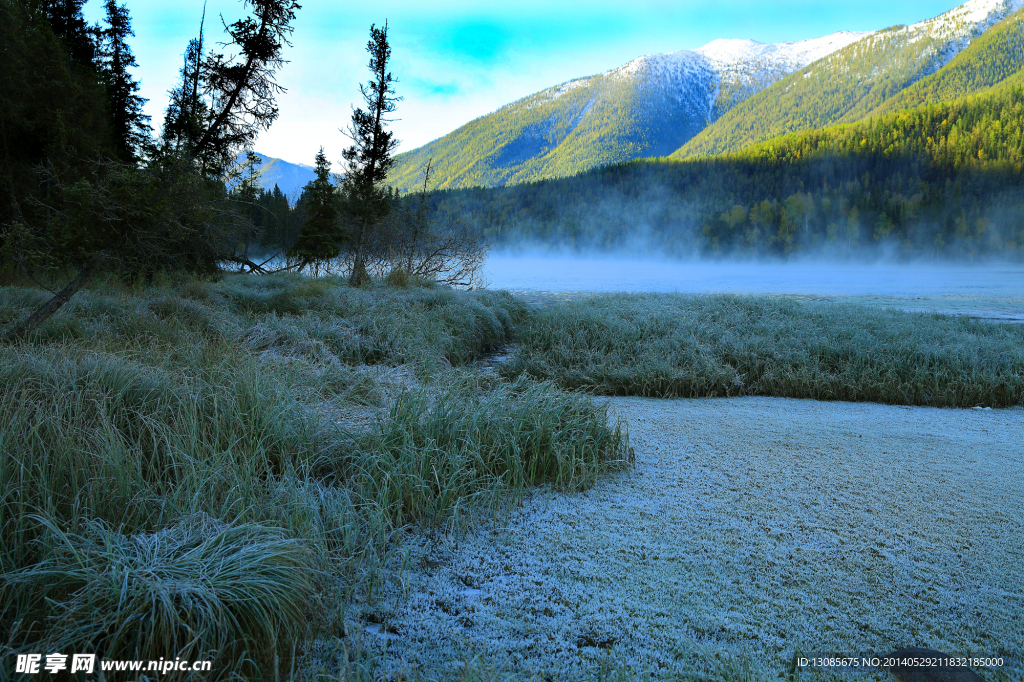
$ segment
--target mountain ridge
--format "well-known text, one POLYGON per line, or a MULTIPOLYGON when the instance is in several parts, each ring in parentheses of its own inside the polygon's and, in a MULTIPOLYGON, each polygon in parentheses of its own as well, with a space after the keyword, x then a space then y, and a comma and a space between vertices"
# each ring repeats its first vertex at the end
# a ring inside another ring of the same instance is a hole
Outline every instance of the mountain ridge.
POLYGON ((971 0, 944 13, 908 26, 897 26, 866 33, 842 31, 818 38, 770 45, 746 39, 718 39, 696 49, 641 56, 615 69, 561 83, 500 107, 415 150, 398 155, 390 183, 404 193, 420 188, 425 162, 433 160, 432 189, 508 185, 574 175, 596 167, 650 157, 684 158, 733 152, 755 143, 794 132, 852 122, 936 99, 956 97, 995 85, 1021 64, 1022 58, 1003 59, 998 50, 1020 49, 1019 32, 989 42, 987 55, 957 61, 957 57, 1024 7, 1024 0, 971 0))
POLYGON ((846 31, 808 40, 768 45, 747 40, 718 40, 696 49, 641 56, 616 69, 567 81, 515 101, 415 150, 397 156, 390 184, 405 192, 415 189, 421 181, 421 169, 432 157, 437 188, 508 184, 569 175, 597 166, 644 157, 667 155, 723 113, 758 90, 803 64, 866 35, 846 31))
POLYGON ((1024 7, 1024 0, 971 0, 944 13, 909 26, 894 26, 872 33, 773 83, 730 110, 675 151, 672 158, 708 156, 738 151, 745 146, 794 132, 861 120, 920 80, 940 71, 988 30, 1024 7))
MULTIPOLYGON (((279 158, 268 156, 258 152, 254 152, 261 161, 257 183, 263 190, 272 191, 276 185, 286 197, 287 196, 293 204, 298 199, 303 187, 315 178, 315 170, 313 166, 292 163, 279 158)), ((242 162, 246 158, 244 153, 238 156, 236 162, 242 162)))

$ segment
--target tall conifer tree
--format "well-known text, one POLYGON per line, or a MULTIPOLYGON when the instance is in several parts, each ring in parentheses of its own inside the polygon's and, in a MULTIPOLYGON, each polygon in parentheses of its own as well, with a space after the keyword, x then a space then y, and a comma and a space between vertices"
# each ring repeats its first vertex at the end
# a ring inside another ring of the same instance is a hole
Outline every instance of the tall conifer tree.
POLYGON ((366 49, 370 55, 369 68, 373 77, 366 85, 359 85, 367 109, 355 108, 347 134, 354 144, 342 153, 347 165, 343 186, 347 217, 351 227, 350 244, 353 259, 352 284, 358 284, 367 280, 366 263, 377 229, 390 210, 394 193, 385 183, 394 162, 392 154, 398 143, 392 132, 385 130, 390 114, 394 112, 401 98, 396 96, 392 84, 396 81, 388 70, 391 52, 387 37, 387 23, 381 28, 371 25, 371 36, 366 49))
POLYGON ((134 35, 128 10, 125 5, 118 5, 115 0, 105 0, 107 28, 101 32, 100 58, 107 81, 114 133, 118 154, 125 160, 139 160, 146 154, 151 144, 151 135, 149 125, 150 117, 143 113, 142 108, 146 100, 138 95, 139 85, 129 73, 129 69, 138 65, 127 43, 127 38, 134 35))
POLYGON ((316 157, 315 164, 316 177, 304 187, 303 198, 306 210, 306 220, 296 244, 290 249, 290 255, 299 262, 303 268, 310 267, 316 272, 320 270, 321 266, 339 255, 341 238, 338 216, 336 187, 331 183, 330 165, 321 147, 316 157))
POLYGON ((72 61, 86 67, 95 67, 97 27, 88 25, 82 12, 82 8, 86 0, 42 0, 41 7, 55 34, 63 39, 72 61))
POLYGON ((204 10, 198 37, 191 39, 186 48, 179 84, 171 91, 167 110, 165 115, 162 137, 165 146, 179 152, 193 149, 201 137, 208 110, 202 97, 203 78, 202 71, 204 44, 205 10, 204 10))

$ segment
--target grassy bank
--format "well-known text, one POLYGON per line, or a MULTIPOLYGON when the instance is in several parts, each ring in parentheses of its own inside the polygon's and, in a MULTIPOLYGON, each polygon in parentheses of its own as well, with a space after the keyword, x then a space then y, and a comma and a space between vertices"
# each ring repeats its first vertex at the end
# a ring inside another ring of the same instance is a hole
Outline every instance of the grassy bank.
POLYGON ((999 325, 960 317, 873 309, 853 304, 797 301, 768 297, 625 294, 600 296, 541 309, 525 324, 515 356, 501 370, 504 375, 550 380, 567 389, 581 389, 602 395, 669 397, 696 397, 756 395, 948 407, 1024 405, 1024 327, 999 325))
MULTIPOLYGON (((533 309, 504 292, 456 292, 440 288, 349 288, 343 280, 236 276, 213 282, 183 280, 136 288, 106 280, 80 293, 24 343, 0 347, 0 628, 5 666, 17 652, 94 652, 109 659, 214 659, 213 678, 375 679, 381 672, 380 639, 359 635, 368 624, 386 628, 386 608, 373 606, 400 593, 412 546, 438 529, 462 528, 478 514, 503 511, 537 483, 578 491, 631 459, 624 430, 584 393, 660 396, 769 395, 933 405, 1020 405, 1024 378, 1024 329, 962 319, 760 297, 608 296, 533 309), (475 359, 514 340, 520 345, 498 375, 473 369, 475 359)), ((29 287, 0 288, 0 327, 7 327, 49 296, 29 287)), ((764 676, 755 662, 722 658, 712 679, 753 680, 764 676)), ((463 680, 510 679, 504 661, 467 660, 463 680)), ((625 668, 608 670, 603 679, 637 679, 625 668)))
MULTIPOLYGON (((395 553, 406 528, 450 525, 522 494, 525 486, 548 481, 568 490, 588 486, 601 471, 626 463, 626 437, 591 400, 542 383, 502 380, 458 369, 511 337, 528 312, 509 294, 428 289, 350 289, 342 280, 239 276, 216 282, 183 281, 144 288, 123 287, 112 280, 80 293, 25 343, 0 348, 0 625, 6 667, 16 652, 89 651, 110 659, 214 658, 214 677, 271 677, 288 668, 305 641, 343 636, 348 605, 369 600, 402 560, 395 553)), ((48 297, 37 289, 0 288, 0 326, 8 326, 48 297)))

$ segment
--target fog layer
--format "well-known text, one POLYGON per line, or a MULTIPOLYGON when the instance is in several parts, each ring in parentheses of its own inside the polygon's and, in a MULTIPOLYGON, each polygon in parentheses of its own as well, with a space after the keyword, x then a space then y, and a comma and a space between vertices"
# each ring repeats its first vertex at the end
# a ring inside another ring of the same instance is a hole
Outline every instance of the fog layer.
POLYGON ((783 263, 723 261, 681 261, 590 256, 512 255, 496 253, 485 264, 485 276, 491 288, 527 292, 654 292, 762 294, 836 298, 854 297, 909 309, 932 310, 1024 322, 1024 264, 991 263, 975 266, 944 264, 903 264, 893 263, 861 264, 845 262, 809 261, 783 263))

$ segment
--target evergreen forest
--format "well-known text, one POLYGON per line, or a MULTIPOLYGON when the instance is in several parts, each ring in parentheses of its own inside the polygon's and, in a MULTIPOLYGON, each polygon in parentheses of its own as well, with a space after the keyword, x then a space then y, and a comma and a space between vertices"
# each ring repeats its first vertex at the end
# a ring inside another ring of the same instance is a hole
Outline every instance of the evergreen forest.
POLYGON ((844 257, 886 256, 970 259, 994 256, 1017 259, 1024 253, 1024 188, 1021 183, 1024 155, 1024 88, 1010 81, 995 91, 870 118, 866 121, 786 135, 728 155, 685 160, 652 159, 605 167, 567 178, 500 188, 475 188, 435 192, 430 198, 435 211, 459 215, 467 222, 480 227, 494 246, 642 251, 687 256, 744 255, 782 257, 808 253, 844 257))

